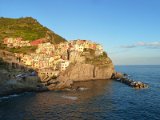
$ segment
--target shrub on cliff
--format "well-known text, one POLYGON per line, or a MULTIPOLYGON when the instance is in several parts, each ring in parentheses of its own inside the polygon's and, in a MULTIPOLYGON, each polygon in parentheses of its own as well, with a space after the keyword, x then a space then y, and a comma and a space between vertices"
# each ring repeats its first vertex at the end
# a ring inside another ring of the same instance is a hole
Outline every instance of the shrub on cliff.
POLYGON ((112 63, 111 59, 109 58, 106 52, 103 52, 103 54, 99 56, 96 56, 92 53, 94 53, 92 49, 90 55, 87 55, 86 58, 86 62, 87 64, 91 64, 99 66, 107 66, 111 63, 112 63))

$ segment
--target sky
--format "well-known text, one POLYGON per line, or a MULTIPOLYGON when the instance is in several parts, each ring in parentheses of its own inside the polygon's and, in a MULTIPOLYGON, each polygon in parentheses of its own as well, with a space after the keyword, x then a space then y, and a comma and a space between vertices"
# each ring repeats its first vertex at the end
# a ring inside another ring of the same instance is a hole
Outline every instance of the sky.
POLYGON ((160 4, 160 0, 0 0, 0 17, 18 18, 21 17, 32 17, 38 20, 40 23, 68 40, 82 39, 89 40, 99 43, 103 45, 104 49, 112 60, 115 65, 160 65, 160 4))

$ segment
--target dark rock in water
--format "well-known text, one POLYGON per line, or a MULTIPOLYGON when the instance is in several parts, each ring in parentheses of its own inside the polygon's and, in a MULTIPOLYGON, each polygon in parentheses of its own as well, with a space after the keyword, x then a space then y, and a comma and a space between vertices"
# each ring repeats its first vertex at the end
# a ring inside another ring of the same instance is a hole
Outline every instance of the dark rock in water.
POLYGON ((121 82, 132 87, 140 89, 144 88, 148 88, 148 85, 144 83, 139 81, 135 81, 131 79, 127 78, 129 77, 124 77, 128 74, 123 75, 125 74, 117 73, 116 73, 112 76, 112 80, 113 79, 117 81, 121 82))
POLYGON ((116 73, 112 73, 111 79, 120 79, 124 77, 124 75, 123 74, 119 72, 114 72, 116 73))
POLYGON ((123 76, 128 76, 128 74, 124 73, 123 76))
POLYGON ((125 73, 123 75, 124 78, 129 78, 131 76, 125 73))

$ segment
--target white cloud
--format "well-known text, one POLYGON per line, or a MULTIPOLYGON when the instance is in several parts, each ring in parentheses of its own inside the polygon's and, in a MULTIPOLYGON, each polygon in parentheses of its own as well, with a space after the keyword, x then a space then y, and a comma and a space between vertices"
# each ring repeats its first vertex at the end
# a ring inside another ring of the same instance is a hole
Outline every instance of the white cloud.
POLYGON ((155 49, 160 49, 160 41, 155 41, 157 42, 137 42, 136 44, 128 45, 120 46, 123 48, 129 48, 142 47, 150 48, 155 49))
POLYGON ((135 45, 124 45, 120 47, 124 48, 135 48, 137 46, 135 45))

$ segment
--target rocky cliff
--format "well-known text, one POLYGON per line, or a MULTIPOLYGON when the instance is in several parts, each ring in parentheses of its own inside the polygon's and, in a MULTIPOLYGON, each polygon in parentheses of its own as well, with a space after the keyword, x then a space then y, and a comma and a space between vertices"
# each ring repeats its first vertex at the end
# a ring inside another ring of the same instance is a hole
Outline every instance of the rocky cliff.
POLYGON ((107 64, 100 64, 100 65, 88 63, 83 62, 83 63, 78 62, 74 64, 71 64, 67 70, 61 73, 59 77, 56 79, 55 79, 48 81, 51 84, 47 85, 47 86, 49 90, 60 89, 69 88, 73 86, 71 85, 75 83, 74 82, 84 81, 95 80, 104 80, 111 79, 113 73, 115 72, 113 63, 112 62, 107 56, 105 60, 104 59, 100 62, 104 61, 103 62, 107 64), (105 62, 109 59, 108 63, 105 62))
POLYGON ((104 80, 111 79, 112 73, 114 73, 114 68, 112 64, 108 67, 104 66, 95 66, 90 64, 86 64, 78 63, 77 64, 71 67, 66 71, 59 76, 56 80, 59 81, 59 84, 53 86, 52 84, 46 87, 51 90, 54 89, 60 89, 69 88, 73 86, 71 85, 75 83, 74 82, 82 81, 99 80, 104 80))
POLYGON ((1 60, 1 69, 3 66, 3 70, 0 71, 1 76, 0 81, 0 87, 1 85, 0 92, 0 96, 2 95, 6 95, 14 93, 18 93, 26 91, 37 91, 56 90, 62 90, 68 88, 72 88, 72 85, 76 82, 80 81, 99 80, 104 80, 111 79, 112 74, 115 72, 113 63, 106 53, 104 53, 100 56, 96 56, 92 50, 92 55, 90 52, 86 54, 80 54, 78 55, 78 59, 74 59, 74 63, 73 61, 66 70, 61 72, 58 77, 52 78, 49 79, 44 81, 42 80, 37 76, 30 76, 30 73, 28 68, 24 69, 23 67, 16 66, 18 67, 13 66, 7 67, 6 63, 4 64, 1 60), (29 76, 24 79, 23 76, 19 77, 15 77, 14 75, 18 75, 24 73, 25 73, 25 76, 29 76), (83 60, 81 58, 82 56, 83 60))

